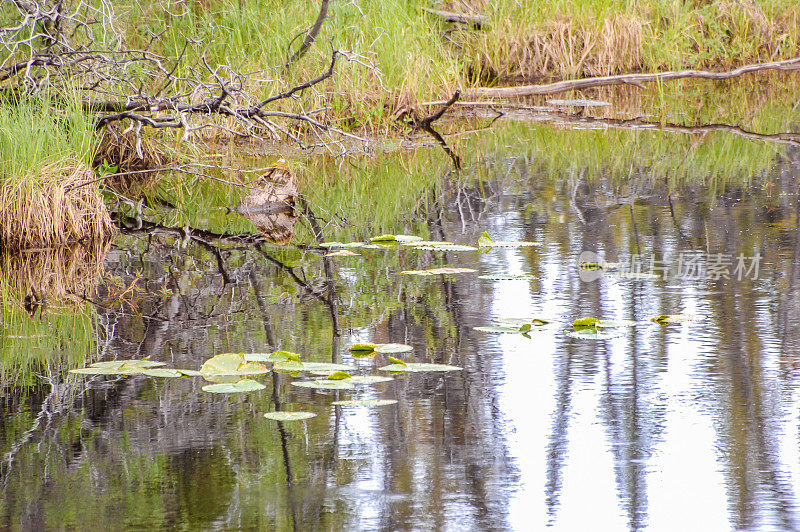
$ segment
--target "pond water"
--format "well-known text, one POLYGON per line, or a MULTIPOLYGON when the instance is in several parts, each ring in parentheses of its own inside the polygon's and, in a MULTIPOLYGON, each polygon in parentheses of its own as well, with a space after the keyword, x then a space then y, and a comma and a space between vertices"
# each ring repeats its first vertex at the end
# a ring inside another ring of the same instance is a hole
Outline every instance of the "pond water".
MULTIPOLYGON (((357 249, 358 257, 325 257, 313 246, 278 246, 223 234, 223 230, 194 231, 147 223, 123 231, 112 244, 96 294, 82 293, 99 305, 59 309, 29 319, 4 317, 3 356, 25 352, 43 362, 2 390, 0 444, 2 455, 0 527, 27 530, 73 528, 313 530, 487 530, 500 529, 653 530, 796 529, 800 522, 800 254, 799 150, 795 145, 771 145, 757 170, 737 169, 725 180, 669 182, 650 163, 622 165, 624 171, 579 160, 562 169, 528 152, 526 136, 515 131, 516 142, 467 158, 462 176, 446 171, 448 160, 436 147, 426 151, 442 163, 432 168, 402 153, 384 161, 398 171, 421 174, 432 188, 421 194, 398 181, 395 218, 358 227, 321 223, 325 239, 360 240, 387 231, 474 246, 485 230, 496 240, 538 242, 538 246, 440 252, 391 244, 381 249, 357 249), (64 371, 93 361, 150 357, 171 367, 198 369, 206 359, 224 352, 266 353, 279 349, 300 353, 305 360, 351 364, 359 375, 379 374, 387 356, 353 359, 347 348, 355 342, 404 343, 415 348, 403 360, 457 365, 462 371, 397 375, 393 381, 338 391, 297 388, 289 383, 309 376, 272 373, 257 378, 267 388, 244 394, 219 395, 203 392, 204 379, 69 375, 64 371), (569 336, 574 319, 585 317, 633 321, 596 340, 569 336), (527 333, 489 334, 475 329, 512 318, 542 318, 551 322, 527 333), (415 278, 398 272, 443 266, 472 268, 477 272, 415 278), (305 421, 278 423, 262 416, 274 410, 304 410, 317 415, 305 421), (616 271, 582 270, 577 266, 582 252, 617 265, 616 271), (375 407, 333 406, 341 399, 394 399, 397 404, 375 407), (662 325, 648 319, 662 314, 691 314, 696 320, 662 325), (510 276, 529 273, 530 278, 486 279, 480 275, 510 276)), ((534 135, 564 135, 577 144, 607 133, 557 130, 541 124, 534 135)), ((632 143, 646 134, 668 153, 681 134, 627 132, 632 143)))

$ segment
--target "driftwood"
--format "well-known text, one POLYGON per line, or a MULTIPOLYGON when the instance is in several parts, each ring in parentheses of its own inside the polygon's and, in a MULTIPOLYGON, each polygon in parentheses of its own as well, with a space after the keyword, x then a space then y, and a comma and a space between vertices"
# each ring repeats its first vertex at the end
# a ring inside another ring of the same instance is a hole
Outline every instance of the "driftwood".
POLYGON ((718 72, 695 70, 672 71, 652 74, 629 74, 588 78, 573 80, 567 80, 548 84, 495 88, 476 88, 463 90, 464 97, 469 99, 488 98, 511 98, 553 94, 573 90, 578 90, 602 86, 626 84, 642 87, 643 83, 666 81, 687 78, 696 78, 716 80, 725 80, 741 76, 748 73, 766 70, 790 71, 800 69, 800 58, 764 63, 749 64, 730 71, 718 72))
POLYGON ((480 29, 485 23, 485 18, 481 16, 476 16, 458 13, 436 10, 427 8, 423 8, 423 11, 443 19, 449 22, 471 25, 477 29, 480 29))

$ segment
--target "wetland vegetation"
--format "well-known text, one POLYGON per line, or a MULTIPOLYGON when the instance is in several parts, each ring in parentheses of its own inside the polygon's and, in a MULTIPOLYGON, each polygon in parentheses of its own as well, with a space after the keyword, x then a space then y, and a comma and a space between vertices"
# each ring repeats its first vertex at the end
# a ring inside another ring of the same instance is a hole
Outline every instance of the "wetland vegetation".
POLYGON ((0 5, 0 529, 402 529, 649 528, 794 529, 800 525, 798 449, 800 320, 800 77, 800 9, 795 1, 472 1, 280 2, 270 0, 131 2, 29 0, 0 5), (689 79, 603 86, 520 98, 466 98, 472 89, 676 70, 730 71, 746 64, 773 65, 731 80, 689 79))

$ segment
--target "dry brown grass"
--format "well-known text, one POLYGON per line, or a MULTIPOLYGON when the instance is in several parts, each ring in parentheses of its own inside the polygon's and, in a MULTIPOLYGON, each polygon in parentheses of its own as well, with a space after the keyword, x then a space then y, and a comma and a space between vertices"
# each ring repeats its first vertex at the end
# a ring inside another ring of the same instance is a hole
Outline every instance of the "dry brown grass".
POLYGON ((0 246, 7 251, 53 247, 88 241, 104 240, 113 235, 115 230, 108 211, 95 183, 82 186, 76 186, 94 179, 95 175, 85 164, 75 159, 64 159, 42 167, 31 174, 19 178, 3 180, 0 190, 0 246))
POLYGON ((82 296, 92 297, 103 274, 103 264, 110 247, 110 241, 105 241, 94 241, 86 245, 81 244, 41 250, 25 251, 17 253, 6 253, 0 256, 0 285, 5 290, 4 299, 20 302, 30 294, 45 298, 51 303, 82 302, 82 296))
POLYGON ((483 69, 490 69, 499 73, 501 77, 532 79, 555 75, 562 78, 581 76, 600 76, 635 71, 642 67, 642 20, 635 17, 617 17, 605 21, 600 29, 575 24, 570 18, 564 18, 546 23, 543 27, 524 35, 508 33, 505 41, 499 48, 508 50, 508 54, 499 54, 493 58, 485 55, 481 58, 483 69))
POLYGON ((140 137, 132 130, 122 130, 116 126, 112 125, 104 128, 100 142, 94 158, 93 165, 99 167, 105 166, 115 169, 114 173, 143 172, 138 174, 108 178, 104 182, 106 186, 118 193, 127 196, 138 196, 156 182, 158 173, 146 171, 165 167, 170 164, 170 159, 165 153, 164 148, 151 139, 140 137))

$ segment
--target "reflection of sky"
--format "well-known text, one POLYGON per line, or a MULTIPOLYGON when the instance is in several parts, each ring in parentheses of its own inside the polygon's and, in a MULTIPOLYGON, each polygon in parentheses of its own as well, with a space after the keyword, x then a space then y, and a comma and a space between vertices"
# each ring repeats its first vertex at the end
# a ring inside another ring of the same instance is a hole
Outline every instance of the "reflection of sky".
MULTIPOLYGON (((703 367, 713 364, 716 343, 699 323, 670 326, 665 332, 650 322, 636 326, 637 370, 633 366, 629 337, 595 344, 597 357, 607 354, 609 370, 559 375, 555 368, 569 355, 577 369, 589 347, 569 354, 570 344, 551 334, 485 336, 484 346, 503 362, 497 380, 500 384, 500 409, 507 421, 509 453, 519 471, 520 484, 509 505, 509 521, 515 529, 535 529, 546 525, 575 530, 617 530, 631 527, 631 497, 641 497, 639 524, 654 530, 722 530, 731 528, 728 489, 715 409, 708 408, 710 379, 703 367), (553 442, 561 380, 567 378, 570 396, 567 401, 565 447, 558 463, 557 481, 553 483, 553 442), (617 401, 618 425, 625 426, 659 412, 641 432, 642 442, 627 441, 608 428, 602 404, 617 401), (639 382, 637 405, 643 411, 632 414, 631 374, 646 371, 647 382, 639 382), (627 478, 636 466, 640 471, 639 478, 627 478), (639 452, 634 456, 629 448, 639 445, 639 452), (655 356, 660 344, 664 359, 655 356), (639 482, 637 494, 629 487, 639 482)), ((492 318, 548 317, 560 320, 563 329, 575 318, 572 297, 576 290, 574 265, 545 247, 539 265, 541 291, 534 293, 529 280, 494 282, 491 287, 492 318)), ((596 291, 605 318, 643 318, 626 314, 624 302, 634 298, 631 285, 605 280, 582 290, 596 291)), ((797 479, 798 459, 796 426, 798 406, 794 402, 790 412, 784 413, 779 444, 781 461, 797 479)), ((481 257, 481 270, 531 274, 520 249, 495 250, 481 257)), ((669 310, 673 313, 708 313, 701 298, 708 295, 691 286, 667 285, 663 292, 680 294, 682 308, 669 310)), ((526 237, 507 217, 492 229, 500 240, 522 240, 526 237)), ((659 313, 659 289, 652 285, 639 288, 639 297, 656 302, 653 314, 659 313)), ((764 363, 765 377, 776 372, 774 357, 764 363)))

